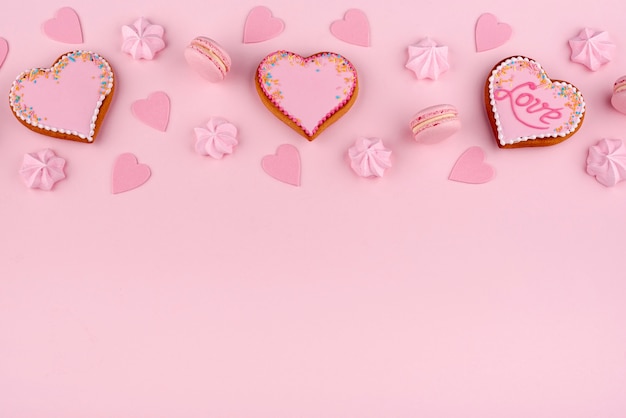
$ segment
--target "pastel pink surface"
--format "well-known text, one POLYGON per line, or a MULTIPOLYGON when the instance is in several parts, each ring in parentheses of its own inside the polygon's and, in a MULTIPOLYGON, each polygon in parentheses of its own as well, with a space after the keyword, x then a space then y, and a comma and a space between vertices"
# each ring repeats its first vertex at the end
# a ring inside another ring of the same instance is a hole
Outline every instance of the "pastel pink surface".
POLYGON ((358 9, 350 9, 345 14, 343 19, 335 21, 331 24, 330 31, 335 37, 345 42, 356 45, 366 47, 370 46, 370 29, 369 22, 365 13, 358 9))
POLYGON ((54 17, 44 22, 43 27, 43 31, 50 39, 64 43, 75 44, 83 43, 83 38, 82 29, 79 17, 75 10, 69 7, 63 7, 56 12, 54 17))
POLYGON ((114 165, 112 177, 112 193, 115 194, 122 193, 139 187, 145 183, 151 177, 151 170, 147 165, 139 163, 135 155, 131 153, 125 153, 118 156, 114 165))
POLYGON ((261 163, 264 171, 270 176, 282 182, 298 187, 300 186, 301 164, 300 155, 298 150, 295 146, 288 144, 282 144, 277 149, 276 154, 264 156, 261 163))
POLYGON ((477 20, 475 31, 476 52, 481 52, 497 48, 505 44, 510 38, 512 34, 512 29, 510 25, 506 23, 502 23, 498 21, 497 17, 490 13, 484 13, 477 20))
POLYGON ((32 0, 7 3, 0 17, 0 35, 10 41, 10 54, 0 70, 5 95, 15 75, 34 65, 49 65, 69 47, 44 38, 38 26, 59 7, 70 4, 80 12, 88 46, 110 59, 120 82, 97 142, 91 145, 51 139, 26 130, 4 107, 0 123, 0 412, 1 418, 623 418, 626 410, 626 359, 624 254, 626 181, 607 189, 584 171, 588 148, 602 136, 625 139, 626 119, 610 105, 611 85, 626 69, 624 52, 597 74, 570 62, 567 41, 584 24, 599 24, 624 51, 626 2, 605 0, 581 3, 529 0, 519 7, 492 1, 377 1, 257 2, 109 0, 105 2, 32 0), (580 133, 559 146, 502 150, 495 145, 481 101, 487 72, 502 58, 520 52, 539 60, 551 77, 572 81, 584 94, 590 109, 580 133), (262 57, 281 46, 306 55, 327 48, 347 56, 359 70, 360 96, 349 113, 313 142, 303 140, 263 108, 254 91, 253 74, 262 57), (187 41, 202 32, 223 41, 235 63, 226 83, 210 84, 185 67, 182 51, 187 41), (416 145, 406 124, 417 109, 445 101, 455 103, 464 125, 459 135, 432 146, 416 145), (155 61, 137 62, 120 51, 119 27, 142 13, 167 28, 171 44, 155 61), (381 181, 361 179, 351 171, 344 156, 357 135, 380 136, 393 151, 394 165, 381 181), (403 66, 407 44, 429 34, 450 48, 451 69, 436 82, 420 82, 403 66), (26 189, 18 174, 22 155, 48 146, 67 159, 66 178, 49 193, 26 189), (224 117, 238 126, 240 142, 234 153, 218 161, 195 154, 192 132, 212 115, 224 117), (300 188, 278 182, 261 170, 261 158, 286 142, 298 147, 303 163, 300 188), (248 10, 260 3, 268 6, 288 24, 282 36, 262 44, 242 44, 242 29, 248 10), (481 146, 498 176, 487 184, 472 186, 447 179, 461 152, 474 145, 481 146), (333 37, 328 27, 350 7, 362 7, 371 21, 373 41, 370 49, 349 45, 333 37), (498 49, 476 54, 473 35, 476 18, 485 10, 498 14, 515 28, 513 40, 498 49), (160 89, 172 99, 171 121, 164 135, 139 123, 129 110, 132 102, 160 89), (111 172, 117 155, 130 151, 155 174, 141 188, 111 195, 111 172))
POLYGON ((256 75, 262 78, 261 88, 267 97, 275 100, 275 104, 279 106, 286 115, 297 121, 309 136, 313 135, 328 116, 333 114, 346 105, 357 85, 357 77, 356 70, 348 65, 338 65, 337 62, 349 64, 344 58, 334 53, 325 53, 307 57, 303 57, 286 51, 280 51, 271 54, 263 60, 256 75))
POLYGON ((481 147, 475 146, 468 149, 461 155, 453 167, 449 177, 449 179, 454 181, 472 184, 481 184, 491 181, 495 175, 495 171, 492 166, 488 164, 484 161, 485 157, 484 152, 481 147))
POLYGON ((0 66, 1 68, 7 56, 8 52, 8 43, 6 39, 2 38, 0 38, 0 66))
POLYGON ((273 16, 271 10, 263 6, 257 6, 250 11, 246 19, 244 26, 243 43, 256 43, 266 41, 276 37, 282 33, 285 26, 282 20, 273 16))
POLYGON ((168 95, 165 92, 159 91, 150 94, 147 99, 140 99, 132 103, 131 108, 132 113, 138 120, 151 127, 160 131, 165 132, 168 126, 170 111, 170 100, 168 95))

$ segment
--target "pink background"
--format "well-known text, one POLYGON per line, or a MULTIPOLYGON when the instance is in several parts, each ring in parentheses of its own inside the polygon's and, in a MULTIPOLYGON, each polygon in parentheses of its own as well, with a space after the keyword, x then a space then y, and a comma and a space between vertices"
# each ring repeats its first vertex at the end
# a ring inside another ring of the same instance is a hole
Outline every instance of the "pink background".
POLYGON ((0 72, 0 85, 8 91, 14 77, 26 68, 49 65, 61 54, 77 47, 45 39, 39 26, 63 5, 73 6, 81 16, 86 47, 107 57, 117 73, 117 93, 100 135, 93 145, 56 140, 29 132, 14 119, 7 104, 0 113, 0 418, 60 417, 268 417, 623 418, 626 414, 626 319, 624 256, 626 183, 607 190, 584 171, 587 148, 603 137, 618 138, 626 133, 626 117, 609 107, 612 83, 626 71, 625 3, 621 0, 586 3, 529 0, 520 5, 493 1, 318 1, 308 4, 271 0, 264 2, 287 26, 280 38, 247 46, 241 43, 245 15, 256 2, 242 0, 235 8, 216 1, 107 1, 104 6, 71 0, 65 4, 38 0, 5 5, 0 16, 0 35, 9 41, 10 52, 0 72), (495 62, 514 53, 537 59, 552 77, 572 82, 584 93, 589 108, 583 127, 573 138, 558 146, 539 149, 498 150, 481 103, 483 82, 495 62), (252 80, 257 63, 278 48, 307 55, 326 49, 347 55, 360 73, 360 97, 347 115, 310 144, 267 112, 255 93, 252 80), (458 135, 438 145, 420 145, 411 140, 407 122, 417 109, 447 101, 458 106, 464 126, 458 135), (186 66, 181 53, 190 39, 202 33, 217 40, 232 54, 233 70, 222 84, 205 83, 186 66), (616 59, 595 73, 569 61, 567 41, 586 26, 610 31, 620 51, 616 59), (152 62, 136 62, 120 51, 120 27, 142 15, 166 27, 167 48, 152 62), (26 189, 17 174, 23 154, 48 147, 67 159, 67 179, 48 192, 26 189), (393 151, 394 166, 380 181, 357 178, 345 160, 347 149, 359 135, 381 137, 393 151), (212 115, 228 118, 240 128, 240 147, 220 162, 194 154, 192 132, 212 115), (428 35, 450 48, 451 69, 436 82, 420 81, 405 67, 406 47, 428 35), (261 169, 260 159, 284 142, 297 145, 303 161, 302 186, 298 189, 269 178, 261 169), (498 175, 487 185, 467 185, 446 180, 457 157, 472 145, 481 145, 498 175), (117 196, 110 193, 111 168, 117 155, 131 151, 152 168, 153 176, 143 187, 117 196), (132 118, 130 104, 156 90, 166 91, 173 102, 168 132, 161 134, 132 118), (332 37, 328 26, 352 7, 359 7, 370 17, 372 48, 348 45, 332 37), (476 18, 488 10, 514 27, 513 39, 497 50, 475 53, 473 33, 476 18))

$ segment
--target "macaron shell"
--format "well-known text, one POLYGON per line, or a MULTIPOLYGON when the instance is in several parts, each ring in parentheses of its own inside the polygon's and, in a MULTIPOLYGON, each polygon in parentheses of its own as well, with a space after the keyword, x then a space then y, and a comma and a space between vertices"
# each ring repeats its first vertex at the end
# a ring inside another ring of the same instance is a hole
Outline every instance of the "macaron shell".
POLYGON ((615 83, 613 89, 613 94, 611 99, 611 103, 616 110, 622 113, 626 114, 626 89, 624 88, 626 84, 626 77, 620 77, 615 83))
POLYGON ((227 53, 216 44, 212 42, 207 38, 200 37, 193 40, 189 46, 185 50, 184 54, 186 60, 190 66, 204 78, 212 82, 218 82, 223 80, 230 68, 231 63, 230 58, 227 53), (226 68, 224 72, 207 51, 209 51, 223 61, 226 68))
POLYGON ((228 53, 215 41, 209 38, 205 37, 196 37, 192 42, 192 44, 195 44, 201 48, 199 49, 205 48, 209 50, 214 54, 219 57, 226 66, 228 72, 231 66, 231 59, 228 53))
POLYGON ((416 114, 411 120, 410 126, 412 130, 415 123, 424 123, 423 127, 416 133, 413 134, 415 140, 421 143, 430 144, 439 142, 451 136, 460 130, 461 123, 455 107, 448 105, 439 105, 424 109, 416 114), (450 114, 454 115, 449 117, 444 115, 450 114))

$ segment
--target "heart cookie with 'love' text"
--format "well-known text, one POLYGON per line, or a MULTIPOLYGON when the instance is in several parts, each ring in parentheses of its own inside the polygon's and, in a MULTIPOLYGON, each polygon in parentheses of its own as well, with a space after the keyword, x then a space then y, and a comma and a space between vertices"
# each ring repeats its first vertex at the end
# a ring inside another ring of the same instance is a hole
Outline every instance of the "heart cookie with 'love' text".
POLYGON ((112 99, 114 88, 113 72, 108 62, 99 55, 93 52, 78 50, 63 55, 49 68, 34 68, 21 73, 13 83, 9 95, 10 106, 15 117, 28 128, 36 132, 49 136, 89 143, 94 141, 112 99))
POLYGON ((515 148, 553 145, 561 142, 570 137, 580 129, 584 118, 585 103, 581 92, 568 82, 550 79, 540 65, 532 59, 517 56, 505 59, 495 66, 487 80, 485 87, 485 105, 499 148, 515 148))
POLYGON ((280 119, 310 141, 316 138, 323 130, 343 116, 350 108, 356 99, 358 91, 358 81, 356 69, 344 56, 330 52, 322 52, 306 57, 287 51, 277 51, 265 57, 258 66, 255 79, 258 94, 265 106, 280 119))

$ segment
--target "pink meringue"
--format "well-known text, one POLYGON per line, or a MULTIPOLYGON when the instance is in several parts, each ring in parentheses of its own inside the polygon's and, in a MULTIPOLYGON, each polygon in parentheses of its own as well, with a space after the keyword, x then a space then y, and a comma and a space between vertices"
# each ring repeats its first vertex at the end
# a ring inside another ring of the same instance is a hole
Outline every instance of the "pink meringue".
POLYGON ((571 57, 571 61, 585 65, 592 71, 596 71, 603 65, 609 62, 615 57, 616 45, 612 42, 608 33, 603 31, 595 31, 586 27, 580 32, 578 36, 569 40, 569 44, 572 52, 571 57))
POLYGON ((427 37, 416 44, 408 46, 408 53, 409 57, 405 67, 415 72, 417 79, 427 79, 437 80, 440 74, 441 74, 449 69, 448 56, 448 46, 438 46, 434 41, 427 37))
POLYGON ((390 159, 391 151, 385 147, 381 139, 377 138, 371 138, 359 137, 353 146, 348 150, 348 154, 351 161, 351 167, 359 176, 366 177, 382 177, 385 170, 391 167, 391 163, 390 159))
POLYGON ((56 156, 52 150, 48 149, 44 149, 35 153, 29 153, 25 154, 23 160, 19 173, 26 185, 30 188, 38 188, 46 191, 51 190, 53 186, 56 182, 65 178, 64 169, 65 163, 65 159, 56 156))
POLYGON ((164 29, 161 25, 152 24, 146 19, 142 17, 133 22, 132 26, 126 25, 122 27, 122 37, 123 35, 122 51, 129 54, 136 60, 143 59, 152 60, 157 52, 161 51, 165 46, 163 39, 164 33, 164 29))
POLYGON ((237 134, 238 132, 236 127, 225 119, 215 117, 211 117, 207 123, 205 128, 194 128, 196 140, 195 147, 197 153, 201 155, 209 156, 216 159, 220 159, 227 154, 232 154, 236 145, 238 145, 237 134))
POLYGON ((596 180, 605 186, 610 187, 614 186, 621 181, 626 180, 626 147, 621 139, 602 139, 595 145, 590 147, 587 160, 587 173, 596 177, 596 180))

